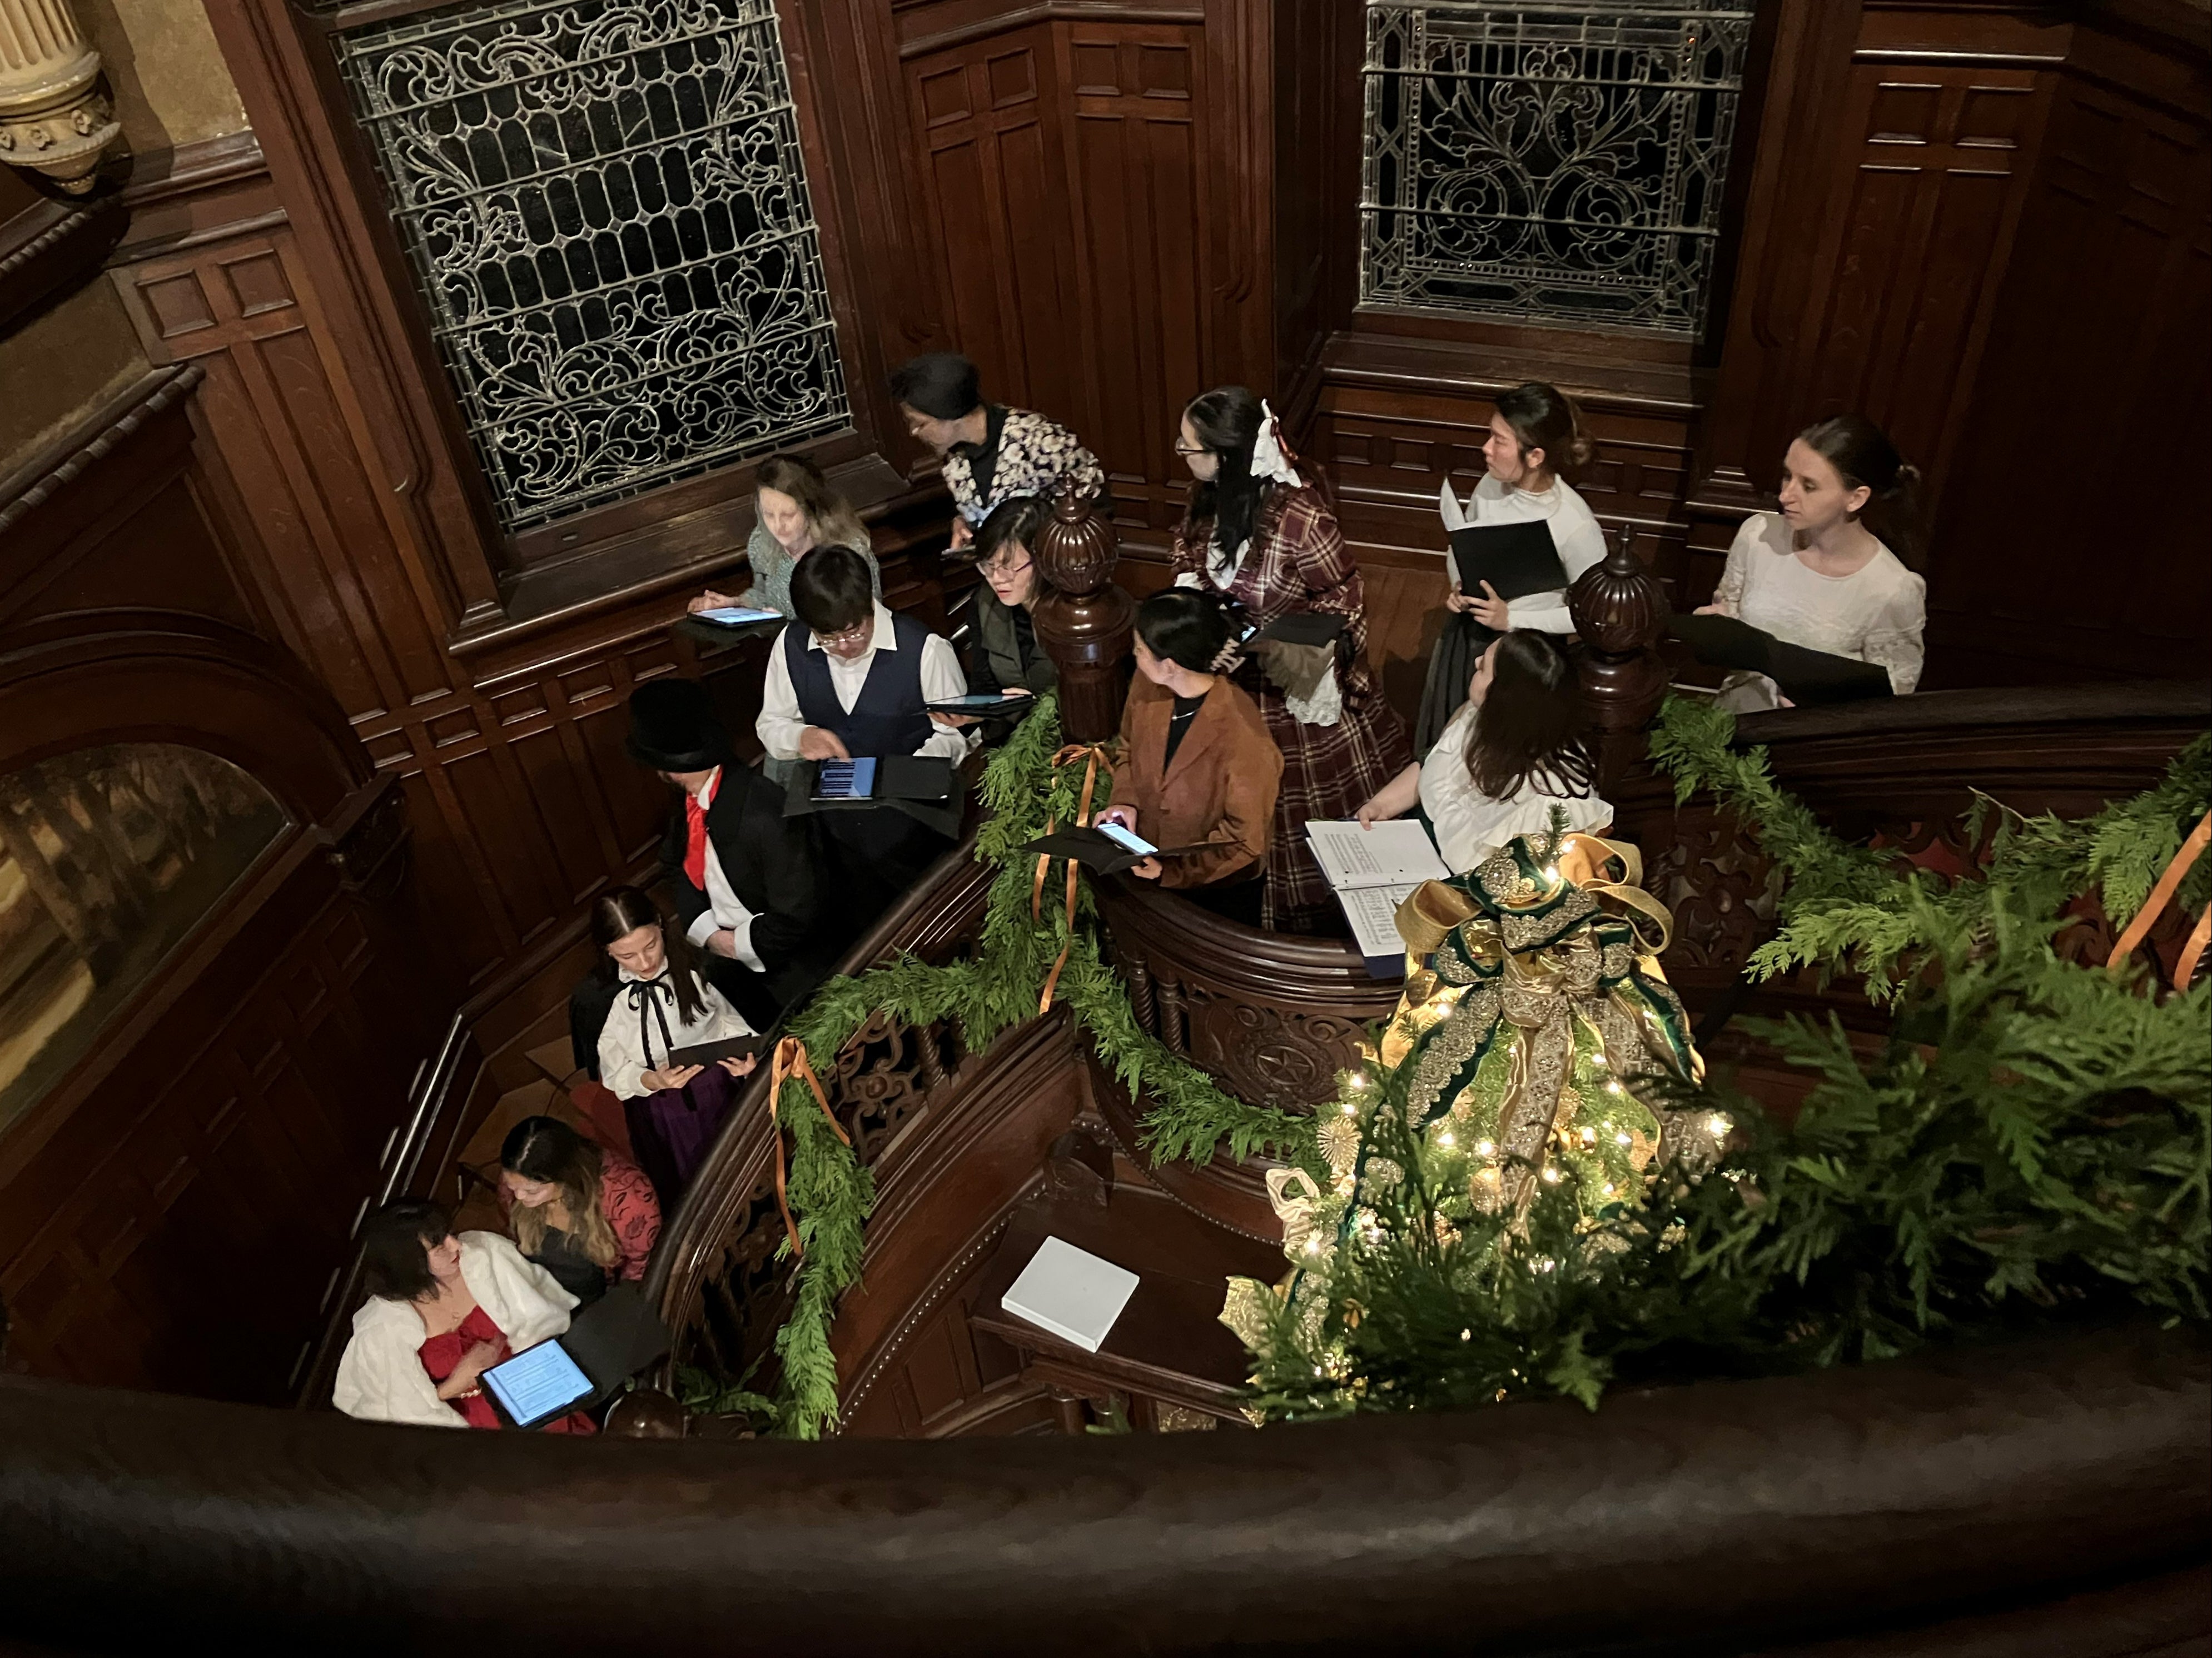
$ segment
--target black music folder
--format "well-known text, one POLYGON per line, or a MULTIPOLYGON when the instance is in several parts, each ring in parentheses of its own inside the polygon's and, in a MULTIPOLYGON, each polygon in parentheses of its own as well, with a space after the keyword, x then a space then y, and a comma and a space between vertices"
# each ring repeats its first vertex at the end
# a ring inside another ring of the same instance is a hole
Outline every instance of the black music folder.
POLYGON ((1773 680, 1784 695, 1796 706, 1811 706, 1892 695, 1893 690, 1888 673, 1882 666, 1791 644, 1735 617, 1720 615, 1676 615, 1669 618, 1668 631, 1688 645, 1698 660, 1713 666, 1759 673, 1773 680))
POLYGON ((1073 859, 1100 876, 1121 873, 1148 856, 1169 860, 1212 849, 1218 844, 1212 841, 1169 848, 1155 847, 1131 834, 1127 841, 1118 841, 1099 828, 1070 828, 1026 843, 1024 851, 1073 859))
POLYGON ((672 1049, 668 1056, 668 1064, 678 1066, 705 1066, 726 1059, 738 1059, 760 1054, 767 1047, 769 1038, 757 1034, 672 1049))
POLYGON ((1259 641, 1269 641, 1292 645, 1325 645, 1334 643, 1343 633, 1346 619, 1340 612, 1312 611, 1291 614, 1255 628, 1244 635, 1241 642, 1248 645, 1259 641))
POLYGON ((1491 525, 1475 524, 1449 532, 1462 593, 1480 598, 1486 580, 1498 597, 1506 600, 1565 589, 1570 584, 1547 521, 1539 519, 1491 525))

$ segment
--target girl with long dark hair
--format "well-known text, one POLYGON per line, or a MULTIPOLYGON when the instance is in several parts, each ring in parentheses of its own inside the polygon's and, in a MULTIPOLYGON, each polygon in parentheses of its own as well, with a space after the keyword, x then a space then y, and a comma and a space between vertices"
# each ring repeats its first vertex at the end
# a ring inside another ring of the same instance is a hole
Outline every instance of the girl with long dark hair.
MULTIPOLYGON (((1567 479, 1589 465, 1595 452, 1573 401, 1548 384, 1530 381, 1498 396, 1483 446, 1486 472, 1462 507, 1446 482, 1440 494, 1440 508, 1446 530, 1531 521, 1546 522, 1569 585, 1606 556, 1603 533, 1589 507, 1567 479)), ((1431 657, 1414 738, 1417 750, 1428 751, 1462 704, 1475 664, 1492 641, 1516 629, 1565 635, 1573 633, 1565 588, 1505 600, 1486 586, 1472 594, 1461 592, 1456 562, 1446 555, 1451 589, 1446 604, 1451 613, 1431 657)))
POLYGON ((612 1282, 641 1280, 662 1221, 660 1208, 645 1174, 631 1161, 595 1144, 558 1119, 542 1115, 525 1118, 510 1131, 500 1151, 500 1196, 517 1247, 525 1257, 549 1272, 582 1305, 597 1300, 612 1282))
POLYGON ((1583 742, 1578 689, 1565 649, 1553 635, 1518 629, 1491 642, 1478 660, 1464 702, 1420 765, 1408 767, 1358 811, 1364 827, 1419 806, 1446 865, 1458 874, 1478 867, 1517 835, 1538 834, 1548 829, 1554 809, 1565 811, 1569 829, 1595 833, 1610 824, 1613 809, 1595 792, 1594 766, 1583 742))
POLYGON ((1327 611, 1344 617, 1343 631, 1325 663, 1291 663, 1296 652, 1274 650, 1269 671, 1249 661, 1236 671, 1237 683, 1253 697, 1285 761, 1267 859, 1265 922, 1276 930, 1313 932, 1340 926, 1340 911, 1302 830, 1310 819, 1344 819, 1412 757, 1404 722, 1387 704, 1365 662, 1366 621, 1361 576, 1324 495, 1296 467, 1263 401, 1243 386, 1224 386, 1196 398, 1182 413, 1178 446, 1194 478, 1185 517, 1176 533, 1175 584, 1234 599, 1261 626, 1292 614, 1327 611))
MULTIPOLYGON (((1917 685, 1924 661, 1925 583, 1892 548, 1913 551, 1913 498, 1920 477, 1877 425, 1861 415, 1846 414, 1819 422, 1803 430, 1785 452, 1778 513, 1752 514, 1738 530, 1713 602, 1698 613, 1733 616, 1789 643, 1880 665, 1887 671, 1894 695, 1909 695, 1917 685)), ((1723 683, 1722 704, 1741 713, 1788 705, 1771 679, 1742 672, 1723 683)))
POLYGON ((591 914, 591 934, 603 957, 599 970, 616 987, 615 1001, 599 1036, 601 1080, 623 1102, 634 1150, 665 1211, 671 1210, 712 1145, 734 1096, 732 1079, 748 1075, 758 1061, 751 1055, 703 1066, 680 1064, 672 1057, 676 1049, 751 1035, 751 1027, 701 974, 690 946, 681 932, 667 927, 652 898, 634 887, 616 887, 594 902, 591 914))

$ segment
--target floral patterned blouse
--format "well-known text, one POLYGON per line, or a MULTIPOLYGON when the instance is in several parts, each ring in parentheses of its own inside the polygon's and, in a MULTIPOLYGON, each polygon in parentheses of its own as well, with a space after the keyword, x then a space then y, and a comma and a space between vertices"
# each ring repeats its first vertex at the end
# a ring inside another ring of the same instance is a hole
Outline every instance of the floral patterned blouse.
POLYGON ((960 514, 972 527, 980 526, 993 508, 1011 498, 1053 495, 1062 478, 1072 482, 1079 492, 1103 497, 1106 480, 1099 461, 1067 429, 1034 412, 992 405, 988 409, 988 434, 982 445, 957 448, 943 460, 943 477, 960 514))

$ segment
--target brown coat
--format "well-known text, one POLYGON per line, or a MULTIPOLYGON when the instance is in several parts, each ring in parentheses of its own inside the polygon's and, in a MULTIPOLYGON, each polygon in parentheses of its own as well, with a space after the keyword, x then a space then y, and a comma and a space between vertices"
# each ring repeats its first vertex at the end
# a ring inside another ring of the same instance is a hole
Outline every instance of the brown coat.
POLYGON ((1139 834, 1162 848, 1217 841, 1221 849, 1163 861, 1163 886, 1196 887, 1254 872, 1267 852, 1284 760, 1254 700, 1224 677, 1218 677, 1194 716, 1164 776, 1163 761, 1174 700, 1170 692, 1139 673, 1126 701, 1122 723, 1123 761, 1115 774, 1110 804, 1133 808, 1139 834))

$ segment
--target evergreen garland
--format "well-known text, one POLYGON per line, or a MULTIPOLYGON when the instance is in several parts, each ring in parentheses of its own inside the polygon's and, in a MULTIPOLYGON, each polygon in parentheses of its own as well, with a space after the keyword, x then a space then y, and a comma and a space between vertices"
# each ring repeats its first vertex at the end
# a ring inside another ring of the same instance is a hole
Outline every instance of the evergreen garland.
POLYGON ((2009 816, 1999 824, 1990 879, 1948 886, 1896 859, 1843 843, 1771 781, 1762 754, 1729 751, 1729 716, 1680 701, 1670 705, 1653 750, 1686 798, 1702 782, 1750 821, 1786 875, 1784 944, 1758 972, 1809 961, 1875 966, 1897 1016, 1878 1054, 1864 1059, 1835 1019, 1762 1023, 1758 1034, 1820 1080, 1787 1131, 1724 1086, 1677 1091, 1674 1108, 1723 1112, 1736 1131, 1722 1167, 1694 1184, 1659 1170, 1638 1208, 1607 1212, 1582 1195, 1572 1168, 1516 1222, 1472 1207, 1460 1168, 1427 1151, 1404 1116, 1406 1078, 1387 1068, 1347 1077, 1344 1108, 1360 1115, 1364 1146, 1407 1175, 1371 1204, 1375 1225, 1347 1231, 1328 1263, 1326 1303, 1275 1303, 1255 1342, 1258 1407, 1279 1417, 1465 1405, 1561 1394, 1595 1406, 1607 1385, 1773 1372, 1887 1357, 1925 1343, 2142 1309, 2201 1322, 2212 1315, 2212 981, 2162 999, 2143 993, 2142 975, 2062 961, 2052 945, 2064 904, 2100 878, 2116 924, 2133 913, 2204 805, 2208 744, 2192 743, 2156 788, 2076 823, 2009 816))
MULTIPOLYGON (((817 1073, 829 1074, 837 1054, 878 1009, 910 1027, 951 1020, 969 1052, 980 1054, 1010 1028, 1035 1016, 1045 978, 1064 943, 1071 947, 1057 993, 1133 1096, 1147 1090, 1154 1102, 1145 1118, 1146 1152, 1158 1163, 1178 1158, 1203 1163, 1224 1143, 1237 1157, 1262 1152, 1311 1158, 1311 1120, 1246 1104, 1224 1093, 1207 1075, 1140 1029, 1121 984, 1099 953, 1094 899, 1087 878, 1079 882, 1075 934, 1070 942, 1060 865, 1054 866, 1039 918, 1030 914, 1036 856, 1021 849, 1046 832, 1047 822, 1073 823, 1080 803, 1085 762, 1054 765, 1061 742, 1056 697, 1048 693, 988 764, 979 793, 988 817, 977 834, 977 859, 999 866, 972 957, 935 966, 910 957, 861 975, 828 981, 790 1025, 817 1073)), ((804 1081, 787 1080, 777 1103, 781 1125, 793 1137, 786 1193, 804 1248, 790 1315, 774 1339, 781 1372, 775 1406, 778 1433, 812 1440, 837 1423, 836 1369, 828 1335, 838 1298, 859 1277, 865 1228, 874 1199, 873 1176, 832 1129, 804 1081)), ((1094 810, 1107 799, 1112 774, 1102 764, 1093 795, 1094 810)))
MULTIPOLYGON (((1753 952, 1747 966, 1751 978, 1764 980, 1815 963, 1860 972, 1873 1000, 1895 1001, 1913 962, 1952 923, 1975 937, 1986 937, 2000 908, 2027 917, 2055 916, 2078 895, 2097 890, 2116 931, 2131 919, 2212 799, 2212 733, 2199 736, 2179 755, 2154 788, 2080 820, 2024 816, 1983 796, 1969 824, 1972 836, 1995 816, 1995 834, 1982 878, 1951 882, 1896 854, 1844 842, 1773 781, 1765 748, 1732 749, 1735 716, 1704 698, 1669 696, 1650 737, 1653 763, 1674 779, 1678 805, 1704 789, 1752 827, 1761 849, 1787 873, 1777 935, 1753 952)), ((2200 909, 2212 892, 2212 859, 2202 859, 2189 873, 2175 902, 2186 912, 2200 909)))

